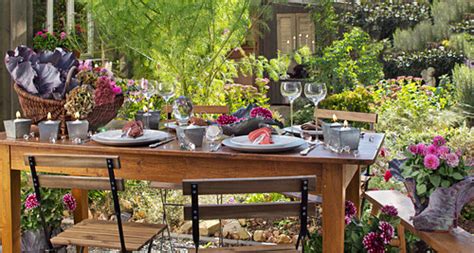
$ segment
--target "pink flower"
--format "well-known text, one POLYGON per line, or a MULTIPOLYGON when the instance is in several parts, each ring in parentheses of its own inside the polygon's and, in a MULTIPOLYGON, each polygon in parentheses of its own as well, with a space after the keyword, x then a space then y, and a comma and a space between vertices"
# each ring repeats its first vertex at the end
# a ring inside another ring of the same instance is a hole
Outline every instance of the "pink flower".
POLYGON ((459 157, 461 157, 463 155, 463 151, 461 149, 457 149, 459 150, 456 150, 455 154, 459 157))
POLYGON ((427 154, 424 159, 424 166, 429 169, 434 170, 438 169, 440 162, 437 156, 432 154, 427 154))
POLYGON ((128 79, 127 86, 130 86, 128 87, 133 86, 134 86, 135 82, 134 80, 130 79, 129 81, 128 79))
POLYGON ((453 168, 458 166, 459 164, 459 157, 454 153, 450 153, 446 155, 446 161, 448 165, 449 166, 453 168))
POLYGON ((38 31, 36 34, 36 36, 42 36, 43 34, 43 32, 42 31, 38 31))
POLYGON ((147 90, 148 86, 148 80, 143 78, 142 77, 140 84, 140 88, 141 86, 142 90, 147 90))
POLYGON ((385 247, 383 239, 380 235, 374 232, 369 232, 365 237, 364 235, 363 242, 362 240, 365 249, 366 249, 368 253, 384 253, 385 251, 385 247))
POLYGON ((90 60, 86 60, 84 61, 79 61, 79 65, 78 67, 79 71, 91 71, 92 69, 92 61, 90 60))
POLYGON ((63 196, 63 202, 65 206, 68 210, 72 212, 73 211, 76 209, 77 205, 75 198, 69 193, 68 193, 63 196))
POLYGON ((31 193, 33 194, 29 194, 26 199, 24 204, 26 209, 29 210, 33 209, 40 206, 40 204, 37 199, 35 193, 31 193))
POLYGON ((345 224, 347 225, 351 222, 351 218, 347 216, 345 216, 345 224))
POLYGON ((438 147, 435 145, 433 144, 429 146, 425 149, 425 155, 431 154, 434 155, 438 155, 438 147))
POLYGON ((446 159, 445 158, 448 153, 450 153, 450 149, 448 147, 444 146, 440 146, 440 148, 439 146, 437 151, 438 157, 439 155, 442 159, 446 159))
POLYGON ((345 216, 351 218, 357 213, 357 209, 354 203, 350 201, 347 200, 345 203, 345 216))
POLYGON ((389 216, 396 217, 398 215, 398 211, 397 208, 391 205, 386 205, 382 207, 380 211, 384 214, 388 215, 389 216))
POLYGON ((426 147, 425 144, 421 143, 420 143, 416 145, 417 147, 417 154, 421 155, 425 155, 425 151, 426 147))
POLYGON ((256 107, 251 110, 250 115, 251 118, 261 117, 265 119, 272 119, 273 117, 272 112, 268 109, 260 107, 256 107))
POLYGON ((122 91, 121 87, 114 85, 112 87, 112 92, 113 90, 114 94, 118 95, 116 94, 121 94, 122 92, 122 91))
POLYGON ((379 229, 381 230, 381 234, 380 235, 383 240, 383 241, 385 244, 389 244, 393 237, 394 233, 394 229, 392 225, 387 222, 383 221, 382 220, 379 224, 379 229))
POLYGON ((434 136, 433 143, 434 145, 438 147, 442 146, 446 144, 446 140, 441 136, 436 136, 435 138, 434 136))
POLYGON ((411 145, 408 147, 408 151, 414 155, 417 155, 418 153, 418 146, 416 145, 411 145))
POLYGON ((234 123, 238 121, 238 118, 232 115, 229 115, 223 114, 219 116, 216 121, 217 121, 218 124, 222 126, 222 125, 226 125, 234 123))
POLYGON ((391 170, 386 170, 385 175, 384 173, 384 178, 385 182, 388 182, 392 176, 391 172, 389 171, 391 170))
POLYGON ((67 34, 65 32, 61 32, 60 35, 60 39, 63 40, 67 37, 67 34))

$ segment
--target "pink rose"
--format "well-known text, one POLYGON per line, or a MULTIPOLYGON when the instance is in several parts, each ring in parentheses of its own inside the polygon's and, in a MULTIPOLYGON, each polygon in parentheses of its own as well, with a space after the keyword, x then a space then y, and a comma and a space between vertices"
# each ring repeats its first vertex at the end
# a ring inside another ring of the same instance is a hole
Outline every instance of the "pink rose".
POLYGON ((452 153, 450 153, 446 155, 446 161, 448 165, 449 166, 453 168, 458 166, 459 164, 459 158, 456 154, 452 153))
POLYGON ((417 155, 418 153, 418 146, 416 145, 410 145, 408 148, 409 152, 413 154, 413 155, 417 155))
POLYGON ((440 162, 437 156, 432 154, 427 154, 424 159, 424 166, 429 169, 434 170, 438 169, 440 162))

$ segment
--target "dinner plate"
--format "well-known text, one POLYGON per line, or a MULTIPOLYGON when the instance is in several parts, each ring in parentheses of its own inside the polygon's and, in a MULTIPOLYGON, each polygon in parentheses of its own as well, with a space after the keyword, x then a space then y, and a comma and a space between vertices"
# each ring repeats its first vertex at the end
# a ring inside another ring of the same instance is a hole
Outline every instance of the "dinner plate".
POLYGON ((226 146, 234 150, 243 152, 256 153, 273 153, 287 151, 292 150, 306 144, 304 140, 299 138, 293 137, 296 140, 292 142, 282 146, 276 146, 278 147, 265 145, 248 146, 236 144, 232 142, 230 138, 225 139, 222 143, 226 146))
POLYGON ((269 147, 281 147, 289 144, 293 142, 298 140, 299 139, 291 136, 286 136, 272 135, 273 144, 254 144, 249 140, 248 135, 243 135, 245 136, 241 136, 230 138, 230 139, 232 143, 237 145, 251 147, 258 147, 262 146, 269 147))
POLYGON ((158 142, 171 137, 171 134, 162 131, 145 129, 143 135, 139 137, 135 138, 130 137, 126 136, 127 137, 122 137, 122 130, 112 130, 104 132, 98 133, 92 136, 92 140, 96 142, 104 145, 113 146, 145 146, 154 143, 158 142))
MULTIPOLYGON (((282 130, 286 131, 288 133, 299 135, 300 135, 303 130, 301 129, 301 125, 296 125, 292 127, 287 127, 282 130)), ((307 132, 311 135, 321 135, 323 134, 322 130, 304 130, 307 132)))

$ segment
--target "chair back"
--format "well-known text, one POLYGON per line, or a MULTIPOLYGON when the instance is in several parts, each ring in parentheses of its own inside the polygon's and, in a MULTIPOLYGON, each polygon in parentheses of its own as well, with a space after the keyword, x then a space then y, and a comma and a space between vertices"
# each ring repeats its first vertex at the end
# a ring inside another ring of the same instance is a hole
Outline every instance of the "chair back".
POLYGON ((369 130, 374 131, 375 131, 375 125, 378 121, 378 114, 374 113, 367 113, 355 112, 343 111, 333 110, 321 109, 317 109, 314 113, 314 117, 318 119, 332 119, 334 114, 340 120, 345 120, 349 121, 356 122, 368 123, 370 126, 369 130))
POLYGON ((121 214, 118 195, 117 191, 124 191, 124 179, 116 179, 114 170, 121 168, 119 156, 76 155, 35 154, 26 154, 24 157, 24 164, 30 167, 31 179, 35 192, 36 198, 39 204, 39 209, 40 217, 47 245, 49 250, 53 250, 44 214, 41 205, 42 198, 40 189, 41 187, 59 189, 72 189, 97 190, 111 190, 112 194, 117 221, 118 230, 120 239, 122 252, 126 252, 125 242, 121 218, 121 214), (83 168, 104 169, 108 171, 109 178, 99 177, 89 177, 58 175, 38 175, 36 167, 50 167, 83 168))
MULTIPOLYGON (((193 113, 196 114, 202 115, 203 114, 229 114, 230 111, 228 107, 226 106, 205 105, 195 105, 197 106, 193 106, 193 113)), ((172 111, 173 111, 172 106, 168 105, 164 107, 164 111, 167 115, 167 119, 171 119, 171 115, 172 111)))
POLYGON ((275 177, 253 178, 219 179, 196 179, 183 181, 183 195, 190 195, 192 199, 192 204, 184 207, 184 217, 188 220, 192 220, 193 226, 193 239, 198 249, 199 243, 199 219, 205 219, 252 218, 269 218, 299 216, 301 220, 301 227, 299 239, 296 247, 298 248, 300 240, 304 239, 307 234, 307 219, 308 215, 314 215, 316 211, 316 203, 308 203, 308 191, 316 191, 316 176, 294 176, 290 177, 275 177), (273 192, 301 192, 301 202, 282 202, 242 204, 203 205, 199 205, 198 199, 198 195, 223 194, 266 193, 270 193, 273 192))

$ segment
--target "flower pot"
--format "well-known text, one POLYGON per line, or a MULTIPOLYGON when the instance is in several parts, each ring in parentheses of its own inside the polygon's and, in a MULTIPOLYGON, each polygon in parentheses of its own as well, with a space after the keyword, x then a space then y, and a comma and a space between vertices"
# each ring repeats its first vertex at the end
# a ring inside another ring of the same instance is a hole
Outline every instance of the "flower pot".
MULTIPOLYGON (((34 231, 30 230, 24 231, 22 232, 21 241, 21 252, 28 253, 44 253, 47 248, 47 246, 44 234, 42 229, 39 229, 34 231)), ((65 247, 59 249, 55 252, 61 253, 65 253, 67 252, 65 247)), ((61 229, 55 229, 52 233, 53 236, 59 234, 61 231, 61 229)))

